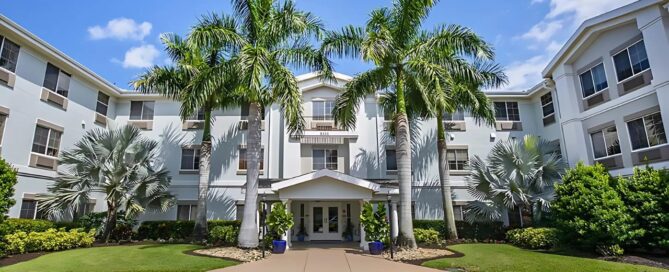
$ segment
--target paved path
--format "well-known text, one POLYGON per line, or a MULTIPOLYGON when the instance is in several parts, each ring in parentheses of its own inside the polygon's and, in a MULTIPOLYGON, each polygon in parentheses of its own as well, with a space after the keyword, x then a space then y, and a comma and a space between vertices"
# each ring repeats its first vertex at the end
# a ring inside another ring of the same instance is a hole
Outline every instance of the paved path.
POLYGON ((214 270, 216 272, 253 272, 260 271, 283 272, 406 272, 410 271, 423 272, 436 272, 438 270, 390 261, 383 259, 382 257, 365 254, 353 244, 307 244, 302 246, 296 245, 284 254, 278 254, 272 255, 265 260, 214 270))

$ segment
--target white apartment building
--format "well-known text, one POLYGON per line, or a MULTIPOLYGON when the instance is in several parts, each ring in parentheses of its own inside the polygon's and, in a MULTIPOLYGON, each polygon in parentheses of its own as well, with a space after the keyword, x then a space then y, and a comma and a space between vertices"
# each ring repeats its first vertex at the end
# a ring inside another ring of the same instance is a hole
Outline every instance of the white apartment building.
MULTIPOLYGON (((669 119, 669 38, 669 17, 667 0, 642 0, 588 20, 582 25, 543 72, 544 81, 524 92, 488 92, 495 105, 497 121, 494 127, 480 126, 465 112, 447 116, 449 148, 448 160, 451 169, 456 219, 462 219, 462 207, 472 200, 466 189, 466 162, 474 155, 485 157, 495 142, 534 134, 550 141, 559 141, 563 155, 572 167, 578 162, 605 164, 615 174, 630 174, 634 166, 646 164, 661 168, 669 165, 669 148, 665 131, 669 130, 669 124, 661 121, 669 119)), ((15 188, 16 205, 8 212, 11 217, 38 218, 36 194, 44 193, 57 175, 57 156, 61 151, 70 149, 87 130, 133 124, 143 129, 145 136, 161 141, 161 164, 170 170, 172 177, 171 191, 177 196, 178 205, 167 212, 144 214, 140 220, 190 220, 195 216, 198 178, 198 147, 201 136, 201 116, 182 122, 179 116, 179 103, 159 96, 123 91, 4 16, 0 17, 0 155, 19 170, 19 182, 15 188)), ((359 107, 356 130, 345 130, 335 126, 331 114, 333 102, 351 76, 336 74, 336 83, 323 82, 314 73, 297 77, 303 96, 306 130, 302 138, 293 138, 287 133, 280 109, 275 105, 266 109, 262 132, 263 152, 260 189, 263 198, 286 202, 295 216, 296 227, 303 222, 312 240, 340 240, 348 221, 357 226, 361 201, 392 201, 392 214, 396 215, 398 197, 394 143, 386 129, 388 123, 376 96, 368 96, 359 107)), ((247 109, 243 107, 216 112, 212 129, 213 147, 208 212, 209 219, 239 219, 243 204, 246 167, 245 154, 247 109)), ((412 155, 413 209, 414 219, 437 219, 443 217, 437 167, 436 120, 425 120, 417 123, 418 133, 412 155)), ((90 210, 106 210, 101 197, 91 202, 90 210)))

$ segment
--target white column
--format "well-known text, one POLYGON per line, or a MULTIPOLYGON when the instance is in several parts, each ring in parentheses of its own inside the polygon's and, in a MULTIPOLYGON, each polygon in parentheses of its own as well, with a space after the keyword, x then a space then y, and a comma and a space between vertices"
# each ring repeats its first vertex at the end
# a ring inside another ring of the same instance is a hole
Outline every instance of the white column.
MULTIPOLYGON (((368 250, 368 243, 365 238, 366 235, 365 234, 364 227, 361 221, 360 226, 360 247, 364 250, 368 250)), ((362 213, 363 206, 364 200, 361 200, 359 201, 360 205, 360 213, 362 213)), ((360 216, 359 214, 358 216, 360 216)))
POLYGON ((393 238, 397 238, 399 233, 398 215, 397 208, 397 202, 393 201, 391 201, 391 210, 389 214, 391 215, 391 231, 392 229, 391 236, 393 238))
MULTIPOLYGON (((282 235, 282 239, 287 241, 287 245, 286 248, 288 249, 291 245, 291 229, 289 229, 282 235)), ((287 212, 289 213, 291 210, 291 205, 292 201, 290 200, 283 200, 283 203, 287 212)))

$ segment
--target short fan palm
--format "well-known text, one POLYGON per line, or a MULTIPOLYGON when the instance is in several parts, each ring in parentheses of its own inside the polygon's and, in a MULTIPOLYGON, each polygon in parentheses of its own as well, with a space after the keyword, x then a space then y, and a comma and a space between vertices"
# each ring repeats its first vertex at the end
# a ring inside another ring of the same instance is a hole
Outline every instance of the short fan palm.
POLYGON ((492 149, 486 161, 475 155, 471 162, 471 176, 468 190, 476 200, 468 205, 466 213, 466 220, 471 222, 480 221, 487 222, 504 220, 505 211, 513 209, 529 209, 532 213, 534 222, 540 221, 542 212, 549 211, 551 202, 555 195, 554 189, 556 183, 560 182, 565 167, 559 152, 557 144, 540 139, 536 136, 526 135, 522 141, 512 140, 498 142, 492 149))
POLYGON ((128 125, 119 128, 108 130, 98 129, 87 132, 72 150, 64 151, 59 161, 63 171, 49 190, 50 194, 46 195, 40 203, 40 208, 50 215, 56 217, 82 213, 92 194, 104 194, 107 207, 107 217, 102 236, 107 241, 116 224, 117 215, 119 211, 125 211, 124 217, 130 219, 150 209, 165 211, 174 204, 174 198, 168 191, 171 179, 167 170, 163 168, 156 168, 154 163, 158 157, 158 142, 141 137, 141 130, 133 126, 128 125))

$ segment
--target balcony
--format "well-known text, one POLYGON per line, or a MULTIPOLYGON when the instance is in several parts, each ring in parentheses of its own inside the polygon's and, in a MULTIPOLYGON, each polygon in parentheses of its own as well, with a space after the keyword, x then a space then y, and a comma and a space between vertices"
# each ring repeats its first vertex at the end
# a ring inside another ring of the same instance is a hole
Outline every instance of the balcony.
POLYGON ((345 128, 336 124, 332 116, 305 116, 305 128, 302 136, 298 137, 300 142, 304 144, 344 144, 346 138, 357 138, 357 132, 345 128))
POLYGON ((346 129, 342 127, 335 124, 334 118, 331 116, 305 116, 305 130, 308 131, 346 131, 346 129))

